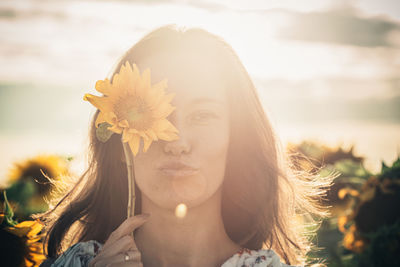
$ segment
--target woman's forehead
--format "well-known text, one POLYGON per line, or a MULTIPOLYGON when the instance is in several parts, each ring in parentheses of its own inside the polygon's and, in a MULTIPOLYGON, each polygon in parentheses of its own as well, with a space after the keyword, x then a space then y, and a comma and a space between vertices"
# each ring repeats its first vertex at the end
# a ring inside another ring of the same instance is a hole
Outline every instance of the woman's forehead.
POLYGON ((152 84, 154 84, 164 79, 168 79, 168 86, 166 91, 170 93, 176 93, 177 98, 187 101, 195 101, 196 103, 205 102, 215 102, 226 103, 226 82, 220 68, 216 62, 210 62, 196 55, 170 55, 168 56, 149 57, 138 62, 137 63, 141 72, 147 68, 150 68, 152 84), (201 101, 195 99, 203 99, 201 101))

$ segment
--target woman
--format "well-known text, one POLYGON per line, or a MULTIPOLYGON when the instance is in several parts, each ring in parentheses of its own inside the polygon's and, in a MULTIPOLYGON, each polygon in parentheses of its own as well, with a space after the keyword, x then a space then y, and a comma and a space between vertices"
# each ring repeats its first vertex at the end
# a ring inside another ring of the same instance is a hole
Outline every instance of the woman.
POLYGON ((292 225, 296 210, 324 214, 317 204, 318 198, 312 198, 323 193, 310 177, 293 176, 279 149, 279 144, 263 109, 252 81, 232 48, 220 38, 201 29, 180 30, 173 26, 166 26, 155 30, 144 37, 125 54, 117 66, 113 76, 128 62, 137 65, 140 70, 150 68, 152 82, 168 78, 167 91, 176 95, 171 103, 177 108, 167 117, 179 132, 179 138, 170 141, 158 140, 144 150, 140 149, 133 159, 135 188, 135 216, 127 219, 128 188, 126 162, 120 135, 114 134, 104 143, 96 139, 96 128, 99 122, 99 110, 95 113, 91 127, 90 154, 89 167, 76 185, 47 216, 54 215, 56 210, 63 210, 52 223, 46 238, 48 259, 42 266, 48 265, 56 259, 53 266, 74 265, 105 266, 285 266, 281 260, 288 264, 304 264, 308 243, 292 225), (175 211, 178 204, 184 204, 187 209, 185 216, 176 216, 175 211), (62 254, 63 250, 72 243, 76 244, 62 254), (134 230, 134 239, 130 234, 134 230))

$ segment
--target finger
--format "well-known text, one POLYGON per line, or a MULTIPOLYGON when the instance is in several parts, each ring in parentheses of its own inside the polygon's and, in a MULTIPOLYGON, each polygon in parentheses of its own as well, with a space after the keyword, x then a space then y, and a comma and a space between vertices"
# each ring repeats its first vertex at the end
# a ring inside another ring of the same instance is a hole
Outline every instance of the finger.
POLYGON ((116 240, 124 235, 129 234, 134 231, 133 230, 137 228, 141 225, 147 220, 150 215, 150 214, 145 213, 147 214, 143 214, 131 217, 125 220, 113 233, 115 232, 116 240))
POLYGON ((91 261, 89 266, 108 266, 112 264, 118 263, 129 262, 141 262, 141 254, 138 250, 132 249, 128 250, 124 250, 116 254, 110 255, 102 254, 104 255, 99 255, 96 257, 91 261), (126 258, 126 255, 128 255, 128 258, 126 258))
POLYGON ((148 214, 143 214, 135 216, 134 216, 127 219, 114 231, 111 234, 105 244, 114 242, 123 236, 129 234, 144 223, 150 215, 148 214))
MULTIPOLYGON (((125 264, 132 266, 132 262, 133 263, 137 263, 137 264, 141 263, 141 256, 139 252, 140 251, 135 251, 129 250, 131 251, 126 251, 126 253, 120 253, 107 258, 104 258, 96 263, 96 266, 122 266, 125 264), (129 257, 128 261, 126 258, 127 254, 129 257)), ((133 266, 137 266, 135 265, 133 265, 133 266)))
POLYGON ((121 238, 110 245, 107 249, 103 250, 101 254, 102 254, 101 257, 109 257, 128 250, 137 250, 136 243, 135 245, 134 238, 130 235, 126 235, 121 238))
POLYGON ((122 258, 126 261, 141 262, 141 253, 137 250, 128 250, 123 253, 119 254, 125 256, 122 258))
POLYGON ((143 267, 143 264, 141 262, 137 262, 127 261, 128 262, 123 262, 111 264, 110 264, 105 267, 143 267))

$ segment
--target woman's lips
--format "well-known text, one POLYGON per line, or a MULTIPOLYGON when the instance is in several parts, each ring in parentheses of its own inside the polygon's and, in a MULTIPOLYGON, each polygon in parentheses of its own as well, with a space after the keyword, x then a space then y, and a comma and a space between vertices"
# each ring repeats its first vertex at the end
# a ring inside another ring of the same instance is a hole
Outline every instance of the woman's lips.
POLYGON ((163 175, 173 177, 184 177, 194 175, 199 171, 196 169, 174 169, 162 168, 164 169, 160 169, 160 171, 163 175))
POLYGON ((190 176, 196 174, 199 170, 198 168, 186 162, 178 160, 171 160, 165 162, 160 165, 159 165, 158 169, 162 174, 166 176, 181 177, 190 176))

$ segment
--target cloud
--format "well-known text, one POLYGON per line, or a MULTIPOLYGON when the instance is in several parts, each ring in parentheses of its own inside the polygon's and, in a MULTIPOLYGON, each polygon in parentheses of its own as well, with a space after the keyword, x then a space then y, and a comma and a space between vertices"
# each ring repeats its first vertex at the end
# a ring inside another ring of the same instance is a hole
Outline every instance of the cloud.
POLYGON ((400 33, 400 22, 392 20, 387 17, 380 16, 370 17, 364 17, 357 9, 346 7, 348 8, 326 10, 326 11, 304 13, 288 12, 291 19, 289 26, 283 28, 277 36, 281 38, 314 42, 318 42, 365 47, 400 47, 400 43, 399 39, 400 33))
POLYGON ((334 77, 316 80, 298 81, 297 82, 279 79, 269 80, 255 79, 255 83, 266 109, 271 111, 278 118, 287 122, 294 121, 313 121, 336 120, 352 120, 375 121, 400 123, 400 93, 399 89, 400 81, 399 77, 393 77, 386 79, 379 80, 371 79, 367 80, 345 77, 334 77))

